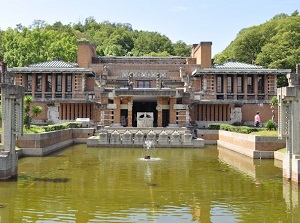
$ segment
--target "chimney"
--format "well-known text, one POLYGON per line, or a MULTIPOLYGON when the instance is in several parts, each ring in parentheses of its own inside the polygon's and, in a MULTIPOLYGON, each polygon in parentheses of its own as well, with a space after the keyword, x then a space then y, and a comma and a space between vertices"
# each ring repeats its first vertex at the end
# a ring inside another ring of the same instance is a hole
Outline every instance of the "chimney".
POLYGON ((211 50, 212 42, 199 42, 201 43, 196 46, 197 45, 193 44, 192 53, 192 57, 195 58, 196 58, 196 64, 200 64, 202 69, 205 68, 210 68, 212 65, 211 50))
POLYGON ((92 62, 92 59, 95 55, 96 57, 96 46, 92 44, 91 44, 87 41, 79 41, 78 43, 77 60, 78 66, 84 68, 88 68, 89 66, 92 62))

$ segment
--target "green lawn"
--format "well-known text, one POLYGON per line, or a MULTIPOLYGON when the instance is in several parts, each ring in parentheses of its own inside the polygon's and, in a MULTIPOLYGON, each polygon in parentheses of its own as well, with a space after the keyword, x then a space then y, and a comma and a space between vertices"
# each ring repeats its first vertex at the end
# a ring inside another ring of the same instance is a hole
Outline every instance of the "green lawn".
POLYGON ((251 135, 266 136, 278 136, 278 131, 276 130, 263 130, 262 128, 262 130, 255 132, 250 133, 251 135))

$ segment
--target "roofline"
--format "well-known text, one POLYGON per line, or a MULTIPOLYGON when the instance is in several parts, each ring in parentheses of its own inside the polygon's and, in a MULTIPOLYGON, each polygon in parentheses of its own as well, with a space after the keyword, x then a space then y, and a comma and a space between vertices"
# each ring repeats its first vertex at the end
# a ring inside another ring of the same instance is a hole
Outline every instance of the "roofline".
POLYGON ((192 72, 193 77, 194 76, 198 76, 206 74, 239 74, 237 73, 244 74, 251 74, 249 73, 264 74, 268 73, 271 74, 286 74, 291 73, 291 69, 257 69, 253 68, 245 69, 223 69, 208 68, 204 69, 197 69, 192 72))
POLYGON ((8 70, 6 71, 13 73, 86 73, 95 75, 95 72, 91 70, 83 68, 47 68, 31 67, 28 67, 24 68, 8 68, 8 70))

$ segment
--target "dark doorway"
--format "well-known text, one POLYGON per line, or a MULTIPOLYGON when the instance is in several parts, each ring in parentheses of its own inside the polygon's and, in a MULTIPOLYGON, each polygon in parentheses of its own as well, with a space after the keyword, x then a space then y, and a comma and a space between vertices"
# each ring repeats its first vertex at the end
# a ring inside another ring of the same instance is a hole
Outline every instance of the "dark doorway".
POLYGON ((134 102, 133 105, 132 122, 133 127, 137 127, 137 112, 153 112, 154 118, 154 120, 153 127, 157 127, 157 112, 156 108, 157 104, 156 102, 134 102))
POLYGON ((163 109, 162 112, 162 127, 167 127, 169 123, 169 110, 165 109, 163 109))
POLYGON ((121 120, 121 125, 125 127, 128 125, 128 110, 126 109, 121 109, 121 118, 120 122, 121 120))

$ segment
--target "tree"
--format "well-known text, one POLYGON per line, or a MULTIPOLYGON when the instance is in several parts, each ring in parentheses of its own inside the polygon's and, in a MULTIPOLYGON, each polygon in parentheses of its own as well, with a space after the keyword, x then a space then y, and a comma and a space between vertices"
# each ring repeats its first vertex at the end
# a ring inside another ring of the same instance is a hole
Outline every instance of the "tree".
POLYGON ((38 116, 38 115, 42 113, 42 107, 40 106, 32 106, 33 99, 32 96, 28 95, 24 97, 24 124, 26 129, 30 129, 30 126, 33 118, 38 116))
POLYGON ((300 57, 300 17, 297 10, 291 14, 291 16, 284 14, 279 14, 275 16, 270 20, 263 24, 242 29, 237 36, 222 53, 215 55, 214 61, 221 64, 231 58, 233 58, 241 62, 257 64, 267 68, 284 69, 291 69, 295 73, 295 64, 299 63, 300 57))
POLYGON ((274 122, 275 112, 274 113, 274 108, 277 104, 278 106, 278 100, 277 96, 273 96, 272 99, 271 99, 269 104, 270 104, 272 112, 272 119, 271 117, 272 122, 274 122))
POLYGON ((174 44, 173 45, 174 51, 174 55, 177 55, 189 57, 191 54, 191 46, 188 45, 182 41, 178 41, 174 44))

